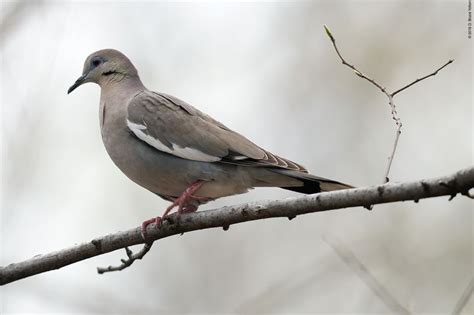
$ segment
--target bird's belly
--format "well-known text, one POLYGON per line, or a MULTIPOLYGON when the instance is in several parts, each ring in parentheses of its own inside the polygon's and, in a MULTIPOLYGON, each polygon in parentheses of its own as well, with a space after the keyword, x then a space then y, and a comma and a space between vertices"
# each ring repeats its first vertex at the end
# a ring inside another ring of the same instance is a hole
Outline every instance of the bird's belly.
POLYGON ((113 161, 120 170, 135 183, 157 194, 173 197, 181 195, 189 185, 198 180, 208 181, 194 195, 213 199, 246 192, 251 186, 245 172, 239 171, 237 166, 186 160, 155 149, 138 139, 125 128, 114 128, 114 132, 103 133, 103 141, 107 151, 113 161), (227 168, 233 168, 232 172, 227 168))

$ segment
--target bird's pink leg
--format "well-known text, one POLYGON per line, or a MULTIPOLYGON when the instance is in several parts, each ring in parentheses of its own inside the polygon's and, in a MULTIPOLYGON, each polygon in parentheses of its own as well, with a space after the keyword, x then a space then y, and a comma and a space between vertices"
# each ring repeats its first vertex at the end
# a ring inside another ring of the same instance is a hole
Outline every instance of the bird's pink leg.
POLYGON ((185 213, 193 212, 197 210, 199 206, 189 204, 189 200, 207 201, 210 199, 206 197, 195 196, 193 195, 206 181, 198 180, 187 187, 185 191, 177 198, 173 202, 165 211, 161 217, 160 216, 144 221, 141 226, 141 232, 142 236, 146 241, 146 229, 149 224, 155 223, 158 229, 163 220, 173 208, 178 207, 178 215, 185 213))

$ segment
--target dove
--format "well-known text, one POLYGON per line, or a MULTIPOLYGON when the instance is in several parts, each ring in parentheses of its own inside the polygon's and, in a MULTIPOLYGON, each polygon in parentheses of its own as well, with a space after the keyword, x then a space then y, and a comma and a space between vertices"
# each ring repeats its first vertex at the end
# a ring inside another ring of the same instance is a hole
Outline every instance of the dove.
MULTIPOLYGON (((305 194, 314 194, 320 192, 352 188, 352 186, 333 180, 309 174, 306 168, 297 163, 269 152, 235 131, 185 102, 173 96, 149 90, 142 83, 137 70, 130 60, 122 53, 113 49, 105 49, 92 53, 85 61, 82 74, 68 90, 68 94, 85 83, 97 83, 101 90, 99 112, 100 128, 103 142, 110 157, 117 167, 132 181, 166 200, 171 202, 162 215, 143 222, 141 226, 144 239, 148 225, 155 223, 159 229, 162 221, 173 209, 177 208, 178 215, 196 211, 200 205, 219 198, 244 193, 255 187, 277 187, 305 194)), ((257 121, 270 118, 261 117, 257 121)))

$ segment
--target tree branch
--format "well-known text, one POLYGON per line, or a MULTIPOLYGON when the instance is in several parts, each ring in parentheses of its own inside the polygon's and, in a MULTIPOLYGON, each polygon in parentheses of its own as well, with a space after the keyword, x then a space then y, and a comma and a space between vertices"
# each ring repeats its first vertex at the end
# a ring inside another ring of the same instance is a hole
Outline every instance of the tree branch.
POLYGON ((145 243, 145 244, 141 250, 136 253, 134 253, 127 247, 125 247, 125 251, 128 258, 127 259, 123 259, 121 260, 121 264, 117 266, 113 266, 111 265, 107 267, 99 267, 98 266, 97 271, 100 275, 107 272, 120 271, 132 265, 135 260, 141 259, 146 255, 151 248, 153 243, 151 242, 149 243, 145 243))
MULTIPOLYGON (((225 229, 231 225, 244 222, 269 218, 286 217, 290 219, 302 214, 362 206, 366 207, 370 205, 409 200, 416 202, 421 199, 442 196, 454 196, 458 194, 468 195, 470 189, 474 187, 474 167, 470 167, 447 176, 423 180, 400 183, 388 183, 383 185, 328 192, 283 200, 255 202, 194 213, 178 215, 173 214, 164 220, 160 230, 156 229, 154 224, 150 225, 146 231, 150 242, 174 235, 197 230, 221 227, 225 229)), ((140 226, 132 229, 96 238, 86 243, 43 255, 36 256, 23 262, 15 263, 0 268, 0 285, 2 285, 40 273, 60 268, 86 259, 130 246, 144 243, 141 233, 140 226)))
POLYGON ((458 301, 452 314, 455 315, 461 314, 464 308, 472 295, 474 291, 474 278, 472 278, 463 292, 463 293, 458 301))
POLYGON ((323 236, 323 241, 333 248, 336 253, 360 278, 385 305, 395 314, 403 314, 408 315, 410 314, 409 310, 404 307, 377 279, 361 261, 357 257, 351 250, 340 241, 333 237, 323 236))
POLYGON ((415 84, 432 76, 434 76, 441 70, 450 64, 454 62, 454 59, 451 59, 442 66, 432 73, 425 76, 421 78, 417 79, 396 91, 392 93, 391 94, 392 97, 415 84))
POLYGON ((328 35, 337 54, 343 65, 345 65, 353 70, 356 75, 363 79, 367 80, 375 86, 388 98, 388 102, 391 109, 392 119, 395 121, 396 129, 392 151, 390 157, 389 155, 386 171, 384 177, 384 181, 385 183, 389 181, 389 175, 391 167, 396 151, 398 144, 399 138, 401 133, 402 123, 400 118, 397 112, 396 106, 394 102, 394 97, 399 93, 412 86, 417 83, 437 74, 441 70, 450 64, 455 61, 452 59, 450 60, 433 72, 423 77, 419 78, 397 90, 395 92, 389 93, 385 87, 380 84, 375 80, 369 77, 362 72, 353 65, 347 62, 340 52, 336 44, 336 41, 330 30, 327 25, 323 25, 327 35, 328 35))

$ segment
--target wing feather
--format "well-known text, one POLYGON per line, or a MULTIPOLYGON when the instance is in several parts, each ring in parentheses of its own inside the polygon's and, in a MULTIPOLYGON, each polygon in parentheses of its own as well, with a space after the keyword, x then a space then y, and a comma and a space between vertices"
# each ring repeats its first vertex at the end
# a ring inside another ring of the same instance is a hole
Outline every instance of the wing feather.
POLYGON ((128 103, 128 112, 127 123, 129 128, 135 135, 139 139, 159 150, 185 159, 208 162, 218 162, 242 165, 275 167, 303 172, 307 172, 304 167, 296 163, 273 154, 261 148, 243 136, 233 131, 221 123, 190 105, 170 95, 148 91, 141 91, 128 103))

